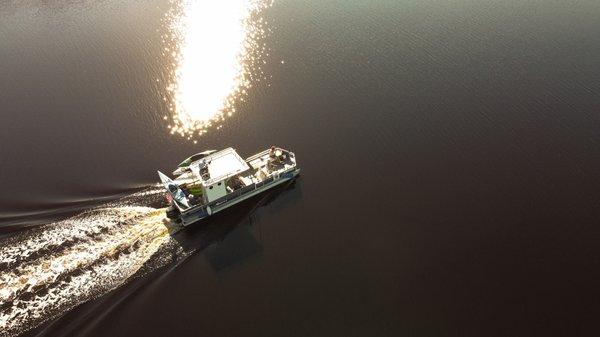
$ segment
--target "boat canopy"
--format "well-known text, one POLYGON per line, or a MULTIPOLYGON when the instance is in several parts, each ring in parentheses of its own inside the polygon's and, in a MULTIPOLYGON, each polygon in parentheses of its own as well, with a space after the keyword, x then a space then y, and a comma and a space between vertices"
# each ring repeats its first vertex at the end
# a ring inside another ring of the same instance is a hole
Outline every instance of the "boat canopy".
POLYGON ((204 186, 209 186, 224 180, 232 176, 248 170, 249 168, 248 164, 237 153, 233 148, 228 148, 209 155, 204 159, 190 166, 191 171, 197 176, 202 177, 202 182, 204 186))

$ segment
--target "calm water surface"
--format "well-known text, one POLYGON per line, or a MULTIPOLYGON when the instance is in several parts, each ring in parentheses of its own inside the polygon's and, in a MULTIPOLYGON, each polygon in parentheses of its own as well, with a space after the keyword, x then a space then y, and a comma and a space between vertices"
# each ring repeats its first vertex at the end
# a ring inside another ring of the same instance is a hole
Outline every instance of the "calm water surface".
POLYGON ((155 336, 597 336, 599 258, 600 170, 600 1, 297 1, 90 0, 8 1, 0 3, 0 335, 155 336), (296 182, 242 204, 195 227, 174 233, 164 221, 162 192, 156 185, 156 169, 168 172, 190 153, 233 146, 246 157, 275 143, 295 151, 303 173, 296 182))

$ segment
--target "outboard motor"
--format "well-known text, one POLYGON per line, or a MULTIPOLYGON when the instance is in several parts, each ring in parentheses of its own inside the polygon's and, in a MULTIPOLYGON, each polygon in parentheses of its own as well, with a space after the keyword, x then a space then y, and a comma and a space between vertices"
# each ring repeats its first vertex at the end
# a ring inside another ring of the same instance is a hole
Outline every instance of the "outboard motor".
POLYGON ((181 221, 180 220, 179 215, 180 217, 180 211, 175 207, 171 205, 167 208, 166 213, 167 218, 168 218, 177 222, 181 221))

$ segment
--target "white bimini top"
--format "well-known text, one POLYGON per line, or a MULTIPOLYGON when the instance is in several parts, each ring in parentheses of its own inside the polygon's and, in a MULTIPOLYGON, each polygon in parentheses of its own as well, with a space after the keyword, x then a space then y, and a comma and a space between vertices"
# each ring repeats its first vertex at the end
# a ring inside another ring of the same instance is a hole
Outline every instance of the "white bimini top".
POLYGON ((228 148, 212 154, 191 165, 191 169, 194 174, 202 178, 202 183, 204 186, 208 186, 250 169, 245 161, 237 153, 233 148, 228 148), (202 169, 204 169, 204 174, 201 173, 202 169), (206 168, 208 171, 208 175, 206 175, 206 168))

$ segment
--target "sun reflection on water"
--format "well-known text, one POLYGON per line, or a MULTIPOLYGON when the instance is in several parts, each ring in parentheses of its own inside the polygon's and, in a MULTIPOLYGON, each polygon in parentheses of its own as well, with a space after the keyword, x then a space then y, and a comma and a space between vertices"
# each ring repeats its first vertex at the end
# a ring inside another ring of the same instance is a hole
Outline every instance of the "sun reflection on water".
POLYGON ((181 0, 173 3, 173 9, 167 17, 171 35, 170 39, 175 48, 164 48, 175 60, 171 82, 168 87, 171 116, 165 116, 172 134, 178 134, 189 139, 206 132, 211 126, 216 125, 235 112, 234 102, 242 100, 246 91, 257 78, 260 68, 261 55, 265 52, 265 47, 258 42, 265 33, 264 22, 258 15, 262 9, 270 6, 271 2, 263 0, 223 0, 217 1, 181 0))

